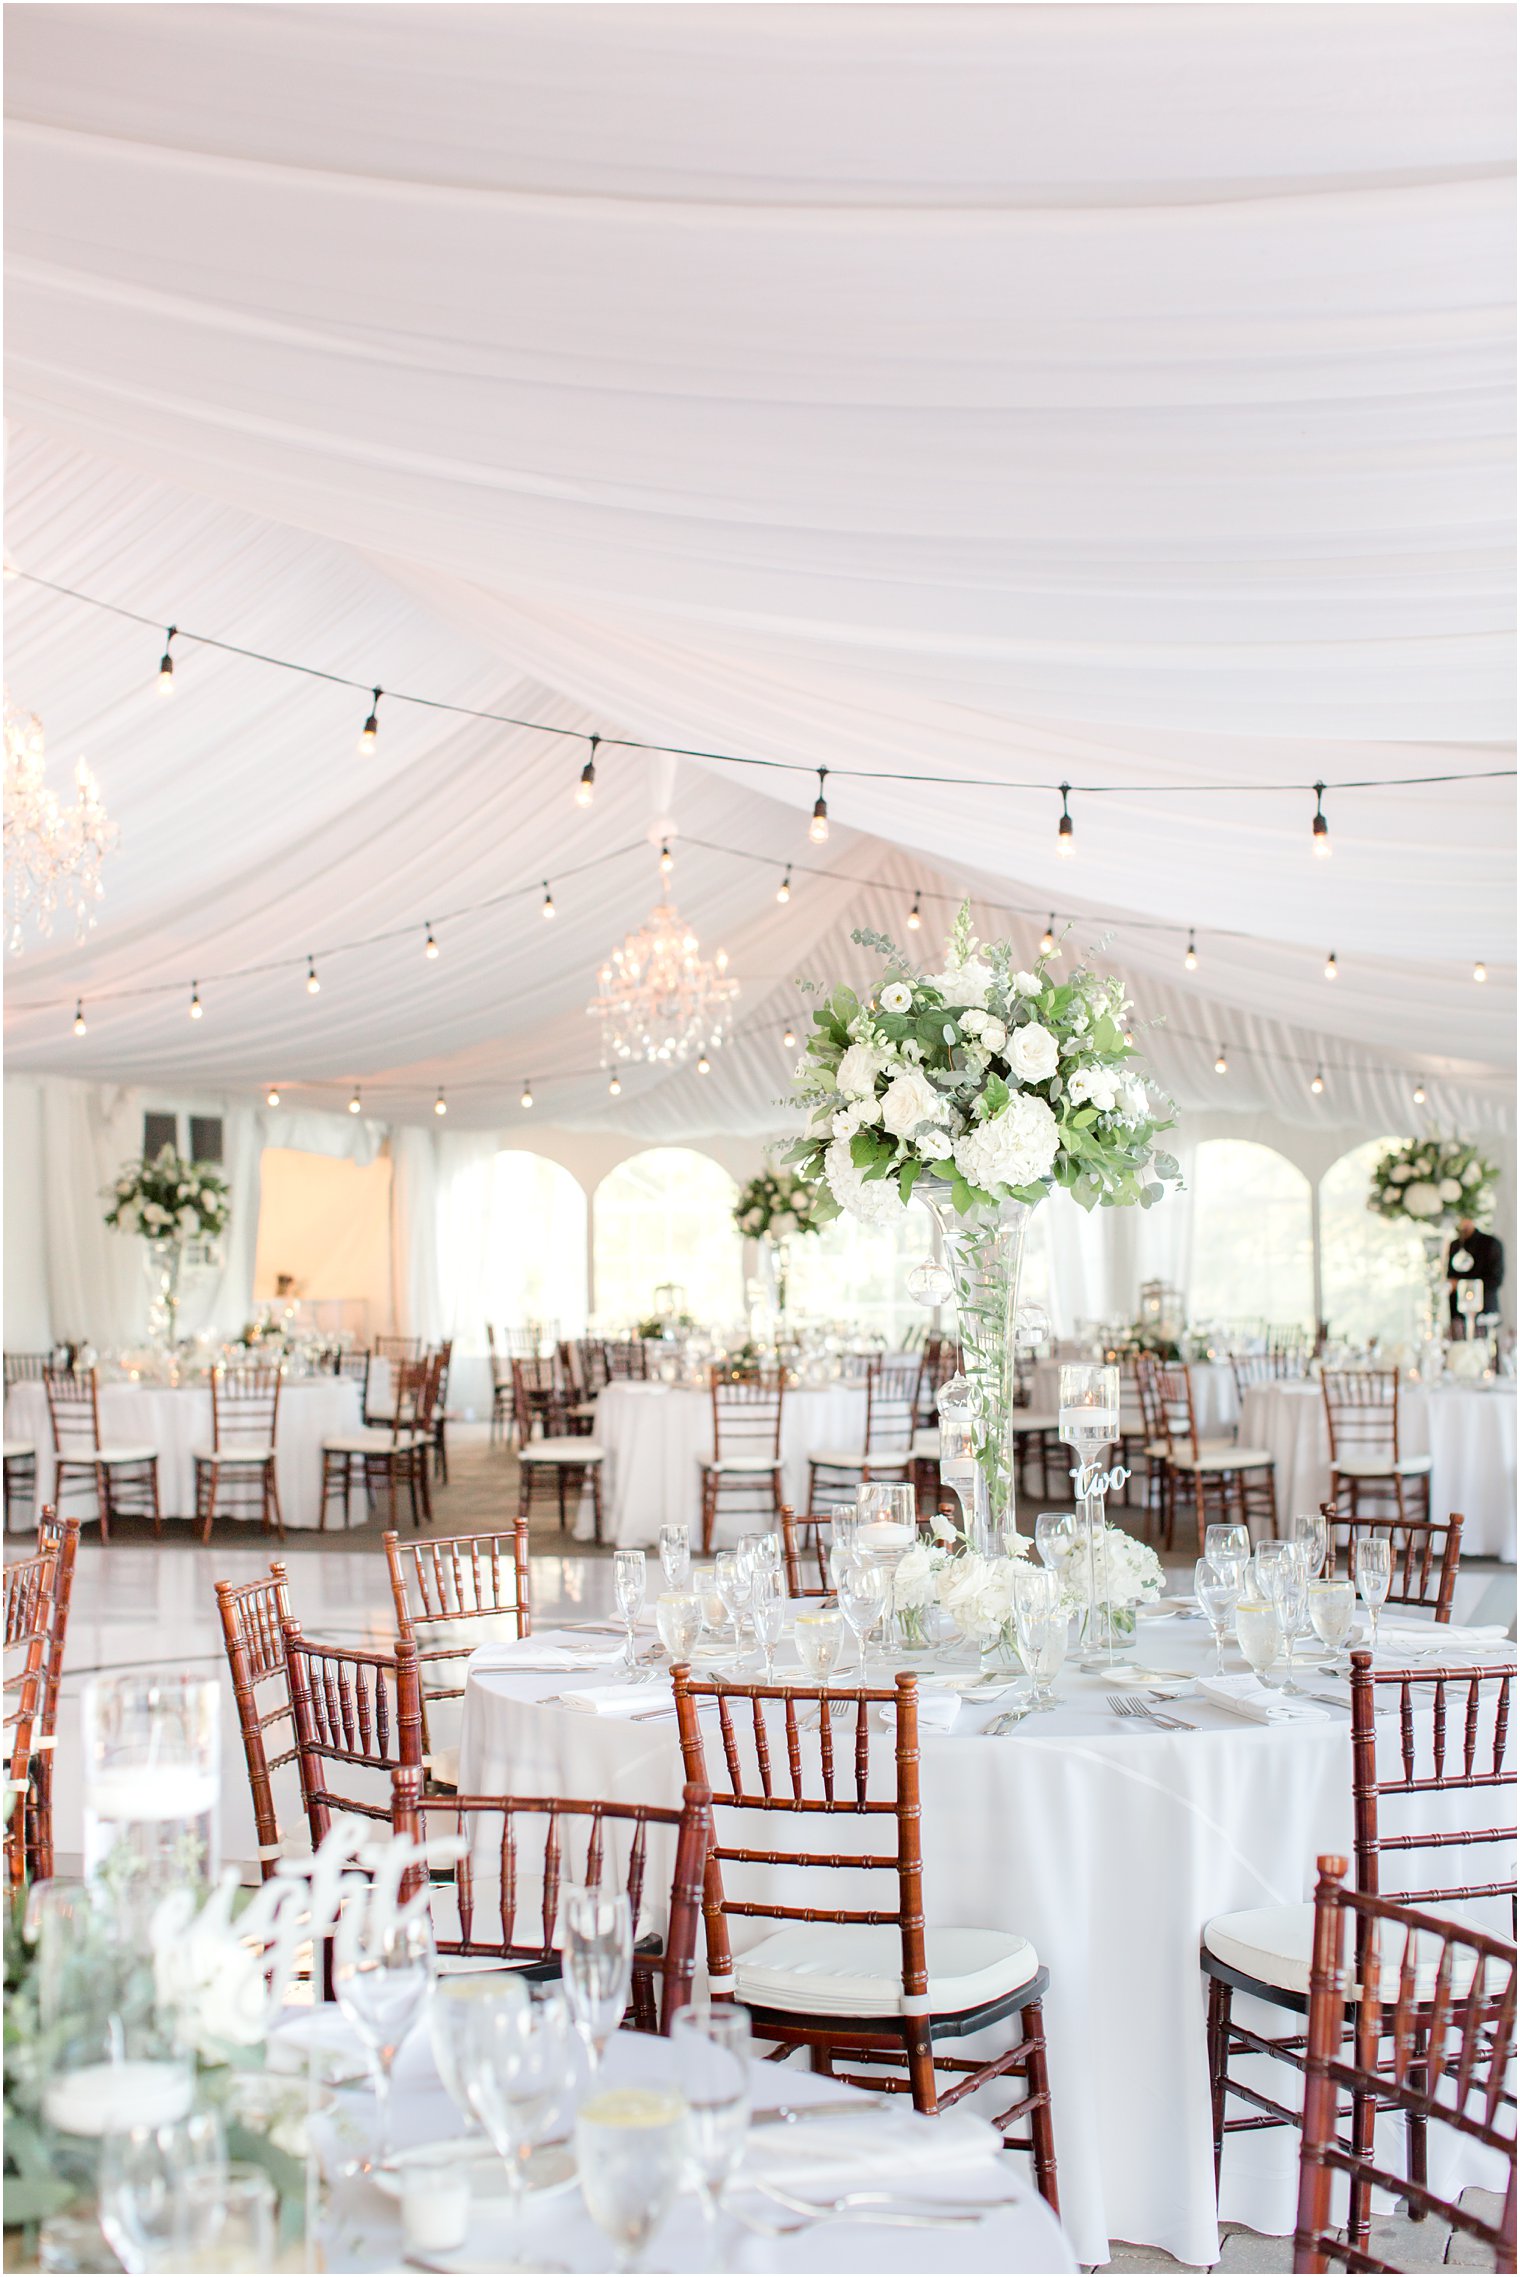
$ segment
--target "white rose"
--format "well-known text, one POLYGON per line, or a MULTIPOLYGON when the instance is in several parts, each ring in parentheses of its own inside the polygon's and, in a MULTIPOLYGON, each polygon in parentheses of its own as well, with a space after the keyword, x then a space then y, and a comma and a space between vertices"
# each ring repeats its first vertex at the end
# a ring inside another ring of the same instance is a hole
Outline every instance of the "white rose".
POLYGON ((957 1141, 953 1158, 964 1179, 989 1192, 1000 1186, 1026 1186, 1048 1175, 1059 1144, 1059 1127, 1047 1103, 1032 1094, 1020 1093, 1011 1100, 1008 1107, 957 1141))
POLYGON ((990 966, 979 959, 973 958, 960 968, 951 968, 930 977, 928 984, 940 993, 947 1005, 958 1007, 984 1008, 988 990, 994 977, 990 966))
POLYGON ((1463 1185, 1469 1187, 1478 1185, 1482 1182, 1484 1174, 1483 1164, 1477 1160, 1468 1165, 1462 1176, 1463 1185))
POLYGON ((888 1086, 880 1104, 880 1117, 886 1129, 895 1136, 904 1137, 923 1123, 938 1117, 941 1112, 939 1094, 922 1073, 908 1071, 895 1077, 888 1086))
POLYGON ((992 1052, 1003 1050, 1008 1038, 1008 1029, 1002 1021, 991 1015, 984 1015, 984 1024, 981 1031, 982 1042, 992 1052))
POLYGON ((1014 974, 1011 985, 1014 993, 1021 997, 1032 998, 1041 992, 1042 983, 1035 974, 1022 970, 1014 974))
POLYGON ((910 1010, 912 1003, 912 990, 906 983, 894 982, 889 984, 881 991, 880 1000, 881 1008, 890 1014, 902 1014, 910 1010))
POLYGON ((1448 1205, 1461 1200, 1463 1189, 1459 1179, 1448 1177, 1441 1181, 1439 1189, 1441 1200, 1448 1205))
POLYGON ((964 1013, 959 1023, 963 1034, 980 1038, 990 1023, 990 1016, 983 1011, 971 1010, 964 1013))
POLYGON ((1421 1177, 1430 1177, 1434 1167, 1433 1159, 1428 1154, 1420 1156, 1413 1167, 1421 1177))
POLYGON ((1113 1111, 1117 1096, 1117 1082, 1113 1071, 1101 1067, 1076 1070, 1068 1080, 1068 1093, 1073 1104, 1091 1103, 1102 1111, 1113 1111))
POLYGON ((848 1097, 869 1098, 874 1092, 876 1078, 886 1065, 886 1057, 865 1044, 854 1044, 847 1048, 841 1059, 835 1080, 838 1090, 848 1097))
POLYGON ((1053 1033, 1037 1022, 1015 1030, 1009 1044, 1008 1059, 1014 1073, 1024 1082, 1041 1082, 1049 1079, 1056 1072, 1059 1050, 1057 1040, 1053 1033))
POLYGON ((1418 1219, 1432 1219, 1439 1216, 1442 1206, 1440 1194, 1434 1185, 1424 1180, 1415 1180, 1404 1189, 1403 1198, 1404 1206, 1408 1214, 1418 1219))
POLYGON ((1400 1192, 1398 1188, 1390 1185, 1383 1189, 1382 1199, 1389 1204, 1396 1203, 1400 1197, 1400 1192))
POLYGON ((1400 1163, 1393 1166, 1389 1174, 1391 1179, 1399 1183, 1405 1183, 1413 1178, 1414 1173, 1410 1165, 1406 1163, 1400 1163))

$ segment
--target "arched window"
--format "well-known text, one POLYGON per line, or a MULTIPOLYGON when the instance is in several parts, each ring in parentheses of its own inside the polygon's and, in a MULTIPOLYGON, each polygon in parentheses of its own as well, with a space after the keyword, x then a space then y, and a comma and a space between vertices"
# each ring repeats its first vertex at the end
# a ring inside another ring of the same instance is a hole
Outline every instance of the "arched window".
POLYGON ((733 1179, 713 1159, 691 1148, 655 1148, 630 1158, 608 1174, 596 1190, 594 1209, 595 1311, 598 1324, 609 1330, 624 1328, 655 1311, 659 1287, 672 1284, 683 1292, 684 1307, 701 1325, 736 1326, 745 1316, 740 1237, 732 1219, 738 1191, 733 1179))
POLYGON ((927 1327, 930 1315, 907 1294, 907 1276, 916 1265, 935 1254, 934 1228, 927 1212, 915 1204, 883 1228, 870 1227, 846 1213, 814 1235, 795 1239, 790 1244, 789 1313, 797 1321, 836 1322, 858 1331, 882 1335, 893 1348, 900 1346, 910 1329, 927 1327))
POLYGON ((1192 1180, 1194 1220, 1189 1315, 1194 1324, 1313 1324, 1311 1191, 1307 1177, 1276 1150, 1247 1140, 1210 1140, 1199 1143, 1192 1180))
POLYGON ((1333 1338, 1364 1344, 1375 1337, 1387 1344, 1416 1340, 1421 1332, 1425 1289, 1423 1244, 1415 1227, 1375 1216, 1366 1206, 1373 1164, 1384 1151, 1403 1142, 1396 1138, 1378 1138, 1351 1149, 1333 1165, 1320 1182, 1321 1266, 1324 1312, 1333 1338))
POLYGON ((509 1149, 497 1153, 491 1167, 483 1291, 486 1317, 500 1327, 539 1323, 549 1332, 569 1337, 584 1333, 587 1316, 587 1198, 579 1182, 561 1165, 531 1152, 509 1149))

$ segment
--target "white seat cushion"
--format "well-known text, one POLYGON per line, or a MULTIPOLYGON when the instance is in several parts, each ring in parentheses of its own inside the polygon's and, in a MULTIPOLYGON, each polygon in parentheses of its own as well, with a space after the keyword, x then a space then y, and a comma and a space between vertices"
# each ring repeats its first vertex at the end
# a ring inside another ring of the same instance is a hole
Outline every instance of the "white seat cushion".
POLYGON ((27 1440, 3 1440, 3 1461, 21 1460, 35 1457, 35 1445, 27 1440))
POLYGON ((402 1452, 413 1451, 431 1445, 430 1434, 410 1430, 394 1436, 390 1430, 375 1428, 361 1431, 351 1435, 331 1438, 323 1442, 323 1451, 355 1455, 383 1456, 393 1451, 402 1452))
POLYGON ((1405 1455, 1395 1462, 1391 1456, 1365 1455, 1343 1455, 1337 1458, 1332 1466, 1333 1472, 1346 1477, 1367 1478, 1382 1476, 1416 1476, 1428 1473, 1433 1465, 1431 1455, 1405 1455))
POLYGON ((1184 1471, 1214 1473, 1272 1467, 1274 1459, 1270 1451, 1225 1443, 1210 1447, 1201 1446, 1197 1457, 1187 1453, 1173 1453, 1169 1459, 1173 1468, 1184 1471))
POLYGON ((940 1455, 940 1433, 938 1427, 924 1427, 915 1430, 910 1451, 914 1460, 937 1461, 940 1455))
POLYGON ((113 1445, 92 1448, 66 1445, 59 1453, 58 1460, 64 1463, 132 1464, 156 1461, 157 1449, 151 1446, 113 1445))
MULTIPOLYGON (((1227 1966, 1279 1989, 1307 1995, 1313 1944, 1314 1908, 1312 1902, 1247 1910, 1213 1918, 1203 1929, 1204 1949, 1227 1966)), ((1404 1932, 1392 1932, 1385 1926, 1381 1939, 1381 1998, 1390 2002, 1396 1997, 1404 1948, 1404 1932)), ((1433 1996, 1440 1948, 1435 1939, 1421 1936, 1416 1949, 1415 1998, 1424 2002, 1433 1996)), ((1453 1987, 1460 1996, 1471 1983, 1470 1955, 1457 1948, 1453 1987)), ((1346 1950, 1350 1953, 1352 1932, 1346 1930, 1346 1950)), ((1452 1919, 1461 1919, 1461 1907, 1456 1908, 1452 1919)))
MULTIPOLYGON (((902 1943, 898 1928, 824 1922, 791 1925, 771 1935, 734 1963, 737 1999, 755 2006, 821 2015, 895 2015, 903 2012, 902 1943)), ((930 1928, 926 1933, 930 2013, 955 2014, 998 1998, 1031 1981, 1040 1966, 1033 1946, 1014 1933, 986 1929, 930 1928)))
POLYGON ((457 1747, 431 1748, 426 1759, 426 1765, 434 1784, 458 1791, 459 1751, 457 1747))
POLYGON ((237 1464, 263 1464, 272 1458, 274 1450, 267 1442, 245 1441, 229 1441, 219 1450, 200 1448, 194 1450, 194 1460, 199 1463, 232 1465, 237 1464))
POLYGON ((809 1451, 808 1460, 813 1467, 844 1470, 861 1469, 868 1465, 874 1470, 905 1469, 911 1458, 908 1449, 877 1453, 839 1450, 809 1451))
POLYGON ((591 1438, 566 1435, 529 1440, 519 1449, 519 1461, 529 1463, 584 1465, 601 1462, 603 1452, 599 1444, 591 1438))
POLYGON ((751 1456, 732 1456, 714 1460, 704 1460, 701 1467, 704 1471, 727 1475, 766 1475, 780 1470, 780 1459, 761 1455, 751 1456))
POLYGON ((1059 1429, 1059 1418, 1057 1414, 1031 1409, 1013 1408, 1010 1412, 1010 1420, 1014 1434, 1053 1433, 1059 1429))

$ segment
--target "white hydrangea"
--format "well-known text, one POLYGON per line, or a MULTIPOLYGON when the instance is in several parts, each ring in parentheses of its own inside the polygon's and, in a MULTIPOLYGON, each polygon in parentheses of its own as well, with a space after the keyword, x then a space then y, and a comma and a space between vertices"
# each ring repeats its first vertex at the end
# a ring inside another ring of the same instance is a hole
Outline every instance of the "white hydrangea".
POLYGON ((865 1044, 857 1043, 851 1045, 842 1055, 836 1077, 837 1089, 847 1097, 868 1098, 873 1095, 877 1077, 888 1065, 887 1055, 865 1044))
POLYGON ((1055 1035, 1037 1022, 1019 1028, 1014 1032, 1008 1051, 1009 1064, 1022 1082, 1031 1083, 1046 1081, 1056 1073, 1060 1049, 1055 1035))
POLYGON ((1100 1560, 1099 1587, 1107 1602, 1119 1606, 1160 1598, 1164 1585, 1164 1573, 1155 1551, 1119 1526, 1105 1525, 1103 1541, 1106 1554, 1106 1573, 1100 1560))
POLYGON ((824 1154, 824 1173, 831 1191, 842 1209, 862 1222, 874 1226, 890 1225, 901 1215, 904 1208, 895 1179, 885 1178, 868 1181, 852 1161, 848 1141, 834 1140, 824 1154))
POLYGON ((1447 1177, 1441 1181, 1439 1189, 1441 1200, 1448 1204, 1457 1202, 1462 1198, 1463 1186, 1457 1178, 1447 1177))
POLYGON ((1439 1216, 1443 1205, 1438 1188, 1427 1179, 1418 1178, 1405 1187, 1403 1194, 1404 1207, 1409 1215, 1418 1219, 1433 1219, 1439 1216))
POLYGON ((1047 1103, 1031 1093, 1017 1094, 1006 1108, 957 1140, 954 1152, 955 1165, 969 1183, 985 1190, 1027 1185, 1047 1176, 1052 1166, 1059 1142, 1059 1126, 1047 1103))
POLYGON ((899 1611, 927 1608, 937 1602, 937 1576, 945 1558, 942 1551, 920 1543, 908 1551, 898 1563, 893 1579, 894 1606, 899 1611))

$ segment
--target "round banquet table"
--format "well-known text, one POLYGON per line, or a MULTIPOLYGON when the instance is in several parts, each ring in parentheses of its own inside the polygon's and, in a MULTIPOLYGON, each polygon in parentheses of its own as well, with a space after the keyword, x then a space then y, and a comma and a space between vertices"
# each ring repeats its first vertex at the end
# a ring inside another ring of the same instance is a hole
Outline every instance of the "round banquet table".
MULTIPOLYGON (((1214 1914, 1309 1899, 1319 1853, 1352 1850, 1349 1712, 1329 1707, 1312 1723, 1256 1726, 1189 1695, 1178 1711, 1199 1728, 1175 1733, 1112 1714, 1100 1678, 1063 1671, 1056 1711, 1023 1719, 1002 1739, 980 1735, 1001 1703, 962 1699, 948 1732, 928 1728, 933 1669, 924 1667, 921 1727, 925 1910, 929 1922, 1019 1930, 1052 1973, 1045 2009, 1063 2219, 1083 2264, 1106 2262, 1112 2238, 1159 2247, 1189 2264, 1210 2266, 1219 2256, 1199 1945, 1201 1925, 1214 1914)), ((461 1730, 460 1789, 678 1802, 683 1780, 673 1712, 638 1722, 555 1704, 566 1687, 592 1688, 604 1678, 510 1667, 470 1665, 461 1730)), ((1291 2232, 1297 2196, 1296 2135, 1279 2129, 1228 2138, 1218 2213, 1268 2235, 1291 2232)), ((1142 1622, 1137 1652, 1155 1670, 1198 1670, 1213 1650, 1201 1621, 1166 1613, 1142 1622)), ((785 1902, 814 1902, 817 1876, 780 1870, 775 1886, 785 1902)), ((1281 2031, 1281 2017, 1241 2002, 1240 2015, 1281 2031)), ((737 1951, 770 1926, 731 1922, 737 1951)), ((777 1676, 799 1680, 789 1644, 782 1643, 777 1676)), ((1452 1798, 1455 1813, 1490 1803, 1482 1791, 1452 1798)), ((785 1820, 769 1824, 766 1839, 787 1846, 785 1820)), ((519 1648, 526 1655, 568 1632, 549 1632, 519 1648)), ((785 1760, 785 1741, 778 1728, 772 1759, 785 1760)), ((1493 2185, 1486 2168, 1460 2178, 1493 2185)), ((891 1780, 885 1733, 880 1772, 891 1780)))
MULTIPOLYGON (((210 1387, 203 1384, 175 1386, 103 1381, 99 1386, 99 1422, 103 1445, 149 1445, 157 1451, 160 1506, 165 1517, 195 1516, 194 1452, 211 1448, 212 1422, 210 1387)), ((357 1431, 361 1422, 361 1384, 343 1377, 286 1380, 281 1389, 277 1423, 276 1474, 284 1524, 292 1528, 314 1528, 319 1524, 323 1440, 357 1431)), ((38 1508, 53 1499, 55 1456, 45 1389, 41 1382, 21 1381, 12 1386, 5 1405, 6 1436, 30 1441, 37 1449, 38 1508)), ((95 1512, 93 1487, 76 1490, 80 1516, 95 1512)), ((237 1513, 257 1520, 257 1512, 245 1509, 237 1513)), ((363 1500, 356 1498, 355 1507, 363 1520, 363 1500)), ((329 1523, 347 1524, 336 1516, 336 1503, 329 1523)))
MULTIPOLYGON (((594 1434, 603 1451, 603 1539, 616 1547, 653 1545, 663 1524, 686 1521, 698 1541, 701 1515, 701 1462, 713 1453, 711 1392, 644 1381, 618 1380, 598 1394, 594 1434)), ((863 1445, 866 1405, 864 1385, 839 1382, 820 1388, 788 1388, 783 1399, 781 1447, 784 1498, 794 1510, 806 1508, 809 1452, 820 1449, 849 1450, 863 1445)), ((714 1541, 722 1545, 753 1524, 720 1506, 714 1541)), ((589 1539, 592 1527, 589 1502, 577 1514, 576 1538, 589 1539)))
MULTIPOLYGON (((1240 1404, 1232 1368, 1228 1361, 1204 1361, 1188 1363, 1199 1437, 1227 1437, 1234 1429, 1240 1414, 1240 1404)), ((1056 1358, 1038 1361, 1035 1372, 1034 1404, 1041 1412, 1055 1412, 1059 1403, 1059 1372, 1061 1364, 1056 1358)))
MULTIPOLYGON (((1516 1384, 1510 1379, 1485 1384, 1401 1384, 1399 1399, 1400 1451, 1407 1455, 1431 1455, 1431 1510, 1437 1517, 1458 1511, 1464 1516, 1462 1554, 1515 1561, 1516 1453, 1516 1384)), ((1274 1457, 1276 1502, 1280 1522, 1296 1512, 1316 1510, 1330 1496, 1329 1436, 1319 1384, 1276 1380, 1246 1388, 1240 1434, 1243 1443, 1270 1451, 1274 1457)))

